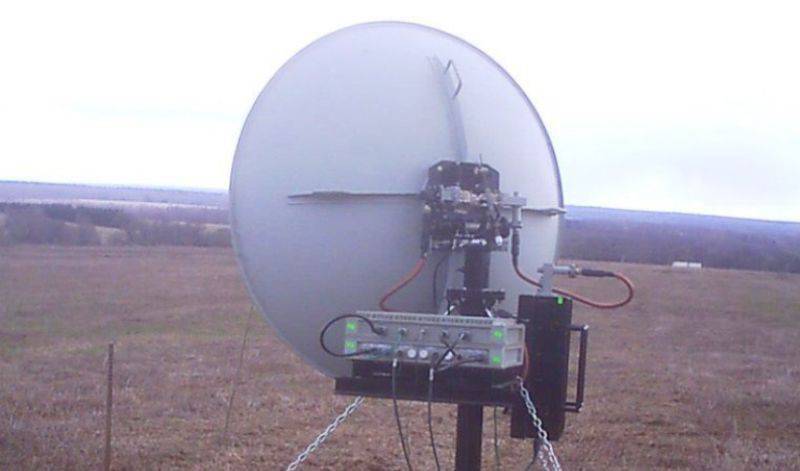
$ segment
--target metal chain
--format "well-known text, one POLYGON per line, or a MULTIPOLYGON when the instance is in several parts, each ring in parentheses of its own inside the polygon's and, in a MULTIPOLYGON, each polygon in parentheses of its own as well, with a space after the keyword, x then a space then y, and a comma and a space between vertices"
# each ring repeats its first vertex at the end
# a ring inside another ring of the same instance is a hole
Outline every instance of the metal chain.
POLYGON ((535 406, 531 398, 529 391, 525 388, 523 378, 518 378, 520 394, 524 401, 529 414, 532 419, 533 424, 536 429, 538 437, 544 447, 546 454, 542 459, 545 469, 551 468, 555 471, 561 471, 561 467, 553 448, 547 436, 547 432, 543 429, 541 420, 538 416, 535 406))
POLYGON ((335 418, 333 422, 321 433, 317 436, 313 442, 308 445, 306 449, 297 456, 294 461, 287 466, 286 471, 293 471, 297 469, 301 463, 308 459, 311 453, 317 450, 319 447, 336 429, 343 422, 352 414, 353 414, 364 401, 364 396, 358 396, 353 402, 349 404, 341 414, 335 418))

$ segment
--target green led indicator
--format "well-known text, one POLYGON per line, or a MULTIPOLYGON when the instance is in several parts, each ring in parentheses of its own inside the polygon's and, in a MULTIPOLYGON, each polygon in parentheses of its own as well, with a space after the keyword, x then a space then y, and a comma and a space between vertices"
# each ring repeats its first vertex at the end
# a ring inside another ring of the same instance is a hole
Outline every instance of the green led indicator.
POLYGON ((491 357, 491 363, 497 365, 501 364, 502 363, 502 359, 501 356, 497 355, 495 355, 491 357))
POLYGON ((357 347, 357 345, 356 341, 349 340, 345 342, 345 350, 349 352, 355 351, 357 347))
POLYGON ((503 338, 504 334, 502 330, 494 330, 492 333, 492 334, 494 338, 499 340, 503 338))
POLYGON ((564 298, 560 296, 558 297, 557 298, 557 302, 560 306, 561 305, 564 303, 564 298))
POLYGON ((356 322, 347 322, 346 325, 346 330, 350 332, 355 332, 357 328, 357 326, 356 322))

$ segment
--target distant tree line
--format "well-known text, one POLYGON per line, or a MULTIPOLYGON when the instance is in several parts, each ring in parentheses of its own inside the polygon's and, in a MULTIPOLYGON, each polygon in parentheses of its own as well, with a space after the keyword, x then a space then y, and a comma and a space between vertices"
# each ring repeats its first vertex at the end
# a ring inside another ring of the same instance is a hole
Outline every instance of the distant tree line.
POLYGON ((73 205, 69 204, 0 203, 0 244, 16 244, 21 243, 75 245, 178 245, 201 246, 230 246, 230 235, 227 226, 219 224, 219 212, 225 210, 207 211, 202 207, 200 212, 182 208, 164 208, 162 212, 151 211, 153 219, 142 218, 136 211, 121 208, 73 205), (213 222, 202 221, 201 214, 206 214, 213 222))
POLYGON ((754 233, 716 227, 702 227, 690 225, 603 220, 574 220, 566 219, 560 252, 563 257, 587 260, 632 262, 640 263, 669 264, 676 260, 695 261, 709 267, 800 273, 800 233, 794 235, 782 234, 754 233))
POLYGON ((45 208, 32 205, 3 205, 1 213, 0 243, 4 244, 23 243, 46 244, 85 245, 95 245, 101 243, 96 227, 90 222, 82 217, 69 221, 61 220, 49 217, 45 208))
MULTIPOLYGON (((561 256, 567 258, 587 260, 647 263, 668 265, 677 260, 695 261, 709 267, 800 273, 800 231, 755 231, 729 225, 711 224, 703 225, 674 222, 647 222, 609 218, 567 219, 562 233, 561 256)), ((149 245, 230 246, 230 232, 227 226, 227 210, 218 207, 167 205, 90 206, 75 204, 0 203, 0 244, 30 243, 35 244, 92 245, 149 245)))

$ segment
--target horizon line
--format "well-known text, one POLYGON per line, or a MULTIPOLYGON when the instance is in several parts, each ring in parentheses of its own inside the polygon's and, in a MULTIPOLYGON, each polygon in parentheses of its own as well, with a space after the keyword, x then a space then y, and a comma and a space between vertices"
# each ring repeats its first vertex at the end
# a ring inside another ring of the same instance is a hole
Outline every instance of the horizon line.
MULTIPOLYGON (((91 187, 98 188, 144 190, 193 192, 204 193, 214 193, 228 196, 229 188, 209 187, 190 187, 135 184, 95 183, 61 182, 34 180, 6 180, 0 179, 0 183, 43 185, 56 185, 78 187, 91 187)), ((696 213, 677 210, 660 210, 624 207, 612 207, 592 205, 572 204, 566 204, 565 207, 571 207, 593 209, 626 211, 644 213, 653 213, 665 215, 674 215, 708 217, 739 220, 743 221, 764 222, 784 224, 800 224, 800 219, 796 220, 761 218, 762 219, 744 216, 736 216, 707 213, 696 213)))

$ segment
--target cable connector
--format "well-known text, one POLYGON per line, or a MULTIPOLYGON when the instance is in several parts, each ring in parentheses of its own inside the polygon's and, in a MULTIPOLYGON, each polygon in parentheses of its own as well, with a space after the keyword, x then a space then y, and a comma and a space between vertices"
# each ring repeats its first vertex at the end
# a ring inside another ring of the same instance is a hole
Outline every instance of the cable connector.
POLYGON ((613 277, 615 276, 614 272, 603 270, 588 268, 578 268, 578 274, 582 276, 591 277, 613 277))
POLYGON ((566 265, 557 265, 546 263, 539 269, 539 273, 542 273, 543 277, 559 275, 565 275, 571 278, 574 278, 582 274, 582 270, 574 264, 566 265))
POLYGON ((604 309, 612 309, 621 307, 627 304, 633 299, 634 293, 634 287, 632 282, 628 278, 621 274, 614 272, 592 269, 583 269, 579 268, 574 265, 560 266, 556 266, 552 264, 545 264, 539 270, 542 275, 539 281, 534 280, 521 271, 516 259, 512 259, 513 268, 519 277, 524 281, 539 288, 539 294, 544 295, 552 295, 553 293, 568 297, 574 300, 595 308, 604 309), (553 277, 558 274, 566 274, 572 277, 579 275, 594 277, 612 277, 618 280, 625 286, 627 293, 626 297, 619 302, 605 303, 599 302, 579 295, 570 291, 553 287, 553 277))

